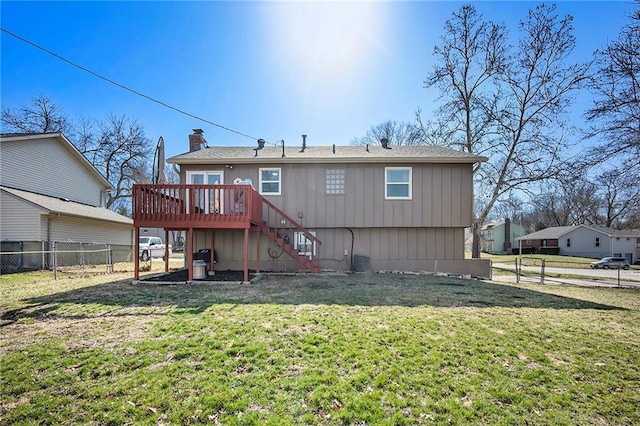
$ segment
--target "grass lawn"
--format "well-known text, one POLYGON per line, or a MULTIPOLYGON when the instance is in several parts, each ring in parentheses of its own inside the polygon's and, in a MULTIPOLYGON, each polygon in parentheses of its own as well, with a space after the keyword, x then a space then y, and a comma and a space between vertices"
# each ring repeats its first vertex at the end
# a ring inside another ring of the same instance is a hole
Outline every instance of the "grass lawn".
POLYGON ((28 273, 22 283, 0 275, 0 424, 201 424, 434 424, 640 424, 640 290, 546 286, 514 286, 439 277, 384 274, 359 274, 347 276, 273 276, 251 285, 199 284, 184 286, 133 286, 128 273, 62 280, 28 279, 28 273))

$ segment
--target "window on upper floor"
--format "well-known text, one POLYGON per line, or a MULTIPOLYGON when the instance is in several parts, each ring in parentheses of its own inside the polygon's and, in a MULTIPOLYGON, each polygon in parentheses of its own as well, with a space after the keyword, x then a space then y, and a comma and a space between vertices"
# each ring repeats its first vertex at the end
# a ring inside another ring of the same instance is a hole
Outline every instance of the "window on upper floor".
POLYGON ((600 247, 600 239, 599 237, 595 237, 595 247, 600 247))
POLYGON ((567 248, 571 247, 571 239, 569 238, 567 238, 566 243, 566 247, 569 247, 567 248))
POLYGON ((385 167, 385 199, 389 199, 408 200, 412 199, 412 169, 409 167, 385 167))
POLYGON ((265 195, 281 195, 281 177, 282 177, 280 168, 259 168, 259 190, 260 194, 265 195))
POLYGON ((345 169, 326 169, 325 174, 325 179, 326 195, 341 195, 345 194, 345 169))

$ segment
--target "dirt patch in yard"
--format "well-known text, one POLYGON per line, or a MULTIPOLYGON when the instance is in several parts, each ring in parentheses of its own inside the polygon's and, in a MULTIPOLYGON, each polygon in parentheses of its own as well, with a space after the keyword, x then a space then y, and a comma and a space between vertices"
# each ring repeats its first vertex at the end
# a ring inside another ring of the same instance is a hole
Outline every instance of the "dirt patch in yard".
MULTIPOLYGON (((207 275, 204 279, 193 280, 195 281, 206 282, 210 281, 215 282, 233 282, 244 281, 244 271, 236 271, 228 270, 226 271, 215 271, 215 275, 207 275)), ((140 282, 184 282, 188 281, 188 269, 183 269, 152 277, 141 277, 140 282)), ((249 280, 255 276, 255 270, 249 270, 249 280)))

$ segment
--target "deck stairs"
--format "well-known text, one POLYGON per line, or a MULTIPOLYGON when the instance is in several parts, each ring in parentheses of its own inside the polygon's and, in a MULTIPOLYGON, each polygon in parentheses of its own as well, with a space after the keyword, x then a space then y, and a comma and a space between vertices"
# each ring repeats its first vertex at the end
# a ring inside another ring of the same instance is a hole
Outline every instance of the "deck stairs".
POLYGON ((263 222, 261 228, 262 233, 268 237, 274 242, 283 250, 293 258, 297 260, 305 272, 317 273, 321 272, 317 257, 317 252, 318 248, 321 243, 312 232, 306 229, 267 200, 263 198, 263 222))

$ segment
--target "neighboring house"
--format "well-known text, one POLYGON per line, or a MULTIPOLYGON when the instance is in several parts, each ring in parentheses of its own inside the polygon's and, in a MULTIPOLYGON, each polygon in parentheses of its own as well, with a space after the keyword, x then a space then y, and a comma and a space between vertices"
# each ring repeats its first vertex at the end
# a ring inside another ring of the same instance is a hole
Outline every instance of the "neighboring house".
POLYGON ((526 234, 524 227, 507 219, 504 222, 490 223, 481 228, 481 251, 493 254, 512 254, 512 248, 518 248, 518 243, 517 239, 526 234))
POLYGON ((246 269, 249 262, 264 270, 288 271, 328 269, 423 270, 490 276, 489 261, 477 259, 465 260, 465 228, 472 224, 473 188, 472 175, 473 165, 485 158, 435 146, 393 146, 390 150, 379 146, 307 146, 268 147, 257 149, 250 147, 202 147, 206 142, 200 130, 189 136, 190 151, 166 160, 179 168, 181 185, 134 185, 134 228, 152 227, 187 230, 185 249, 190 256, 199 249, 213 249, 217 257, 216 269, 246 269))
POLYGON ((637 258, 636 246, 639 235, 629 231, 624 231, 592 225, 579 225, 575 226, 550 227, 518 238, 524 249, 531 249, 535 252, 539 252, 541 247, 558 247, 561 255, 595 258, 600 258, 609 256, 626 257, 632 264, 637 258))
POLYGON ((62 133, 46 133, 42 134, 0 134, 0 241, 38 241, 43 242, 70 241, 132 246, 133 230, 132 220, 105 208, 106 196, 113 188, 109 183, 70 142, 62 133))

